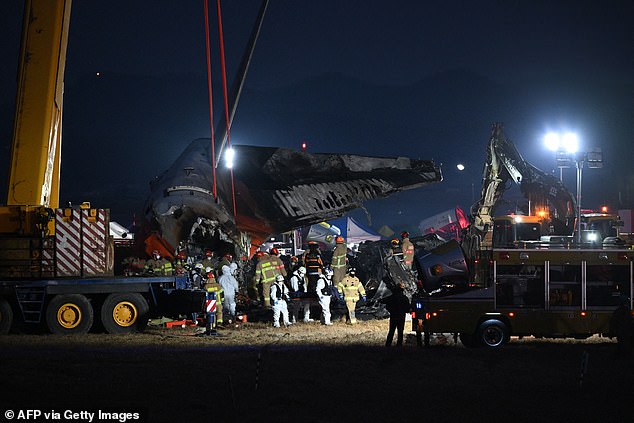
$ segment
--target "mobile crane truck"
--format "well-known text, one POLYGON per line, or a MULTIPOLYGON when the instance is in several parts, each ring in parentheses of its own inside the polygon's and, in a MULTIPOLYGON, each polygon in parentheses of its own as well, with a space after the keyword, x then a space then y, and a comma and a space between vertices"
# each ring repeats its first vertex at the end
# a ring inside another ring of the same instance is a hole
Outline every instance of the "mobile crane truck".
POLYGON ((7 334, 15 323, 45 323, 50 332, 57 334, 87 333, 97 320, 108 333, 126 333, 142 330, 152 316, 173 316, 201 311, 204 303, 204 292, 183 289, 182 279, 175 277, 127 277, 114 275, 114 245, 109 232, 109 209, 92 209, 87 202, 78 208, 59 208, 59 189, 63 86, 71 0, 26 0, 20 56, 7 205, 0 207, 0 334, 7 334))

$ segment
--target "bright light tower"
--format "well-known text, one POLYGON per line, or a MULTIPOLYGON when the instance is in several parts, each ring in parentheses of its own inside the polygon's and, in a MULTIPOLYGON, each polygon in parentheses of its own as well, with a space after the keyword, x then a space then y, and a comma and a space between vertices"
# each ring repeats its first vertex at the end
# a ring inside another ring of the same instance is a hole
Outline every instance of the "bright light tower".
POLYGON ((579 149, 579 140, 577 135, 572 132, 559 133, 555 132, 549 132, 544 137, 544 145, 550 150, 556 152, 556 156, 557 166, 560 171, 560 181, 563 181, 563 168, 568 168, 572 166, 573 156, 579 149))
POLYGON ((235 150, 231 147, 226 149, 224 157, 225 159, 225 163, 226 167, 230 169, 233 168, 234 164, 235 154, 235 150))

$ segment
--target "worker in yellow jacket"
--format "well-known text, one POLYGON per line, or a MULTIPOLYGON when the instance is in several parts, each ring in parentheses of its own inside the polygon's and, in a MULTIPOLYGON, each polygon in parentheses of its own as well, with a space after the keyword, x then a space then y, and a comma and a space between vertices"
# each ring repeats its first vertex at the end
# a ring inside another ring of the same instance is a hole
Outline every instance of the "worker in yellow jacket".
POLYGON ((347 274, 337 286, 338 290, 345 300, 347 309, 347 323, 352 324, 356 324, 356 318, 355 314, 356 304, 361 296, 365 301, 366 292, 361 282, 356 275, 356 268, 350 268, 347 274))

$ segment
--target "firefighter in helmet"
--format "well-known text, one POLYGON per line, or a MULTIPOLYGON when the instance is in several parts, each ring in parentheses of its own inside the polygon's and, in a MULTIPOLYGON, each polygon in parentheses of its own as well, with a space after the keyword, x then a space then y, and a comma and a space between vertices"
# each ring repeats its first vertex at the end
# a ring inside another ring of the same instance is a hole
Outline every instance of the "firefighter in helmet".
POLYGON ((255 254, 258 258, 258 262, 256 266, 255 279, 256 286, 259 285, 261 289, 261 296, 265 307, 269 307, 271 306, 269 293, 271 286, 275 281, 277 275, 282 275, 278 262, 279 258, 275 257, 273 259, 270 255, 263 251, 259 251, 255 254))
POLYGON ((355 314, 356 304, 361 296, 365 301, 366 296, 366 292, 361 282, 356 275, 356 268, 350 268, 347 275, 343 279, 337 286, 338 290, 343 297, 345 301, 347 309, 347 323, 356 324, 356 318, 355 314))
POLYGON ((409 240, 409 234, 407 231, 403 231, 401 234, 402 243, 401 241, 401 249, 403 253, 403 260, 406 270, 412 270, 413 265, 414 251, 414 247, 413 243, 409 240))
POLYGON ((398 239, 395 238, 391 240, 391 247, 388 253, 388 256, 394 256, 398 258, 399 260, 403 261, 403 251, 401 247, 400 242, 398 239))
POLYGON ((347 250, 345 241, 342 236, 336 236, 336 245, 332 257, 331 267, 333 271, 333 283, 337 286, 346 275, 346 258, 347 250))

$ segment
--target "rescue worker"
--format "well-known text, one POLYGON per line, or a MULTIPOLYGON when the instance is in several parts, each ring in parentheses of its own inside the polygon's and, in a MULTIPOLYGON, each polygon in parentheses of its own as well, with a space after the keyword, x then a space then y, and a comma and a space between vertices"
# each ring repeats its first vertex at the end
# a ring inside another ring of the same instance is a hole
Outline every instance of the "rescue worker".
POLYGON ((261 288, 261 293, 264 306, 268 308, 271 306, 269 293, 271 286, 275 281, 276 277, 281 274, 277 266, 277 256, 273 260, 270 255, 262 251, 258 251, 256 254, 259 258, 256 268, 255 279, 256 285, 259 284, 261 288))
POLYGON ((414 244, 409 240, 409 232, 405 231, 401 233, 402 242, 401 243, 401 249, 403 253, 403 259, 406 270, 412 270, 413 266, 414 250, 414 244))
POLYGON ((390 347, 392 343, 394 332, 398 330, 396 347, 401 347, 403 342, 403 334, 406 314, 410 309, 410 302, 408 298, 404 293, 404 285, 401 281, 396 287, 392 289, 392 295, 382 300, 386 305, 386 310, 390 313, 389 328, 385 344, 386 347, 390 347))
POLYGON ((292 273, 290 280, 291 292, 294 298, 291 303, 299 302, 299 306, 296 310, 294 306, 291 310, 291 320, 293 323, 296 319, 297 312, 301 313, 299 317, 303 316, 303 322, 309 322, 313 320, 310 317, 310 301, 307 297, 307 286, 305 277, 306 273, 305 267, 301 266, 292 273))
POLYGON ((330 306, 330 302, 332 294, 332 270, 326 269, 324 273, 319 275, 316 286, 316 290, 317 296, 319 300, 319 304, 322 310, 322 314, 320 320, 323 325, 332 325, 331 318, 330 306))
POLYGON ((144 273, 148 274, 157 275, 161 275, 168 276, 173 274, 173 268, 171 262, 161 257, 159 250, 153 250, 151 259, 147 260, 144 269, 144 273))
POLYGON ((325 266, 324 266, 318 246, 317 242, 313 241, 310 241, 308 251, 304 253, 303 263, 307 270, 308 288, 308 292, 311 293, 316 292, 316 285, 325 266))
POLYGON ((230 266, 233 261, 233 257, 232 254, 228 253, 223 256, 223 257, 214 269, 216 269, 216 273, 219 275, 221 274, 221 270, 223 266, 230 266))
POLYGON ((333 276, 333 284, 336 286, 341 282, 346 275, 346 269, 347 249, 344 238, 341 236, 336 236, 336 246, 333 252, 331 264, 331 267, 334 273, 333 276))
POLYGON ((205 268, 209 267, 212 269, 216 269, 218 265, 218 260, 215 256, 214 252, 211 249, 207 248, 204 253, 205 256, 202 261, 203 269, 207 269, 205 268))
POLYGON ((280 313, 285 327, 291 326, 290 325, 288 309, 286 300, 289 300, 289 292, 284 282, 284 276, 280 275, 277 275, 274 282, 270 287, 269 295, 273 310, 273 327, 280 328, 280 313))
POLYGON ((208 292, 216 292, 216 321, 217 325, 223 325, 223 296, 224 292, 221 285, 216 281, 212 268, 210 267, 205 269, 203 289, 208 292))
POLYGON ((174 267, 174 274, 180 276, 184 276, 186 273, 185 265, 187 264, 186 256, 185 251, 180 250, 177 254, 173 267, 174 267))
POLYGON ((403 251, 400 245, 400 243, 398 239, 395 238, 391 240, 391 248, 388 255, 392 256, 396 256, 399 260, 403 261, 403 251))
POLYGON ((191 274, 191 281, 193 289, 198 289, 203 288, 203 286, 206 281, 204 269, 202 263, 195 264, 191 274))
POLYGON ((231 271, 231 267, 226 265, 221 268, 222 274, 217 281, 221 287, 224 294, 223 307, 223 315, 227 315, 229 323, 232 323, 236 313, 236 295, 238 291, 238 283, 231 271))
POLYGON ((365 300, 366 298, 366 293, 363 285, 356 275, 356 268, 350 268, 347 275, 343 279, 337 286, 337 288, 343 297, 345 301, 347 309, 347 323, 352 324, 356 324, 355 308, 360 296, 365 300))
POLYGON ((269 250, 269 254, 271 258, 271 260, 273 264, 281 275, 285 277, 287 276, 287 272, 285 266, 283 262, 279 256, 279 252, 277 248, 274 247, 269 250))

